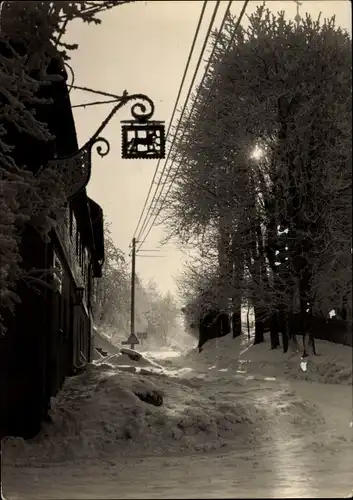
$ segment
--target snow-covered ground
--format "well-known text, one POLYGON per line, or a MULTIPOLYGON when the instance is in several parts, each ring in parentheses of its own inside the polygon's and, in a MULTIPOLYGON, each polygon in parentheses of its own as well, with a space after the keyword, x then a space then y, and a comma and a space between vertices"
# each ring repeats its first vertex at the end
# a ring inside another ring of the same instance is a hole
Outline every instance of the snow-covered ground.
POLYGON ((269 341, 254 346, 252 337, 249 341, 246 336, 234 339, 228 336, 222 339, 215 339, 207 343, 205 348, 200 354, 193 350, 188 351, 187 358, 199 364, 204 363, 212 366, 216 369, 228 369, 228 371, 240 373, 244 372, 272 377, 280 377, 292 380, 296 379, 322 383, 352 385, 352 348, 319 340, 316 340, 316 347, 317 355, 302 359, 302 348, 300 344, 296 350, 289 349, 285 355, 280 349, 274 350, 270 349, 269 341))
POLYGON ((126 355, 117 355, 96 362, 87 372, 69 380, 54 403, 52 412, 53 424, 48 424, 31 444, 18 439, 7 440, 4 447, 4 489, 8 499, 179 498, 345 497, 353 489, 352 400, 352 348, 317 341, 317 358, 310 357, 304 366, 298 353, 283 354, 279 351, 270 351, 268 343, 253 346, 246 336, 235 339, 227 337, 209 342, 201 354, 194 349, 177 356, 175 351, 146 352, 140 361, 133 361, 126 355), (163 405, 157 407, 140 399, 150 394, 163 396, 163 405))

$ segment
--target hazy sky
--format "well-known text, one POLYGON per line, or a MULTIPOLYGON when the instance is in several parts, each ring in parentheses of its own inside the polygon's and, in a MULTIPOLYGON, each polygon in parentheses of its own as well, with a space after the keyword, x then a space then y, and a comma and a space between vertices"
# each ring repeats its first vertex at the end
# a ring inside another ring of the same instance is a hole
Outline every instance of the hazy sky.
MULTIPOLYGON (((199 1, 165 1, 141 1, 116 7, 101 16, 102 24, 98 26, 75 22, 68 33, 69 39, 79 43, 79 48, 73 55, 71 63, 75 73, 75 84, 120 95, 125 88, 129 93, 145 93, 155 102, 156 108, 154 118, 169 123, 203 2, 199 1)), ((111 147, 109 155, 102 159, 94 154, 92 176, 87 193, 102 206, 107 220, 111 222, 112 233, 115 244, 127 253, 138 220, 158 161, 150 160, 121 160, 121 143, 120 120, 131 119, 130 109, 127 105, 123 110, 117 113, 102 135, 109 140, 111 147)), ((137 258, 137 270, 144 280, 155 279, 161 291, 176 290, 173 277, 179 273, 186 255, 174 249, 162 252, 165 258, 137 258)), ((300 12, 302 16, 306 11, 316 18, 321 10, 323 18, 336 14, 336 23, 351 32, 351 3, 347 0, 330 1, 303 1, 300 12)), ((105 105, 73 109, 80 146, 87 141, 108 114, 113 106, 105 105)), ((204 21, 180 104, 184 101, 202 45, 215 2, 209 1, 204 21)), ((289 19, 296 15, 296 3, 291 0, 281 1, 268 1, 267 6, 273 11, 285 10, 289 19)), ((143 248, 155 249, 164 235, 162 227, 154 227, 143 248)), ((72 90, 72 105, 96 100, 94 96, 83 92, 72 90)), ((216 19, 219 25, 229 2, 223 0, 216 19)), ((238 15, 243 5, 243 1, 233 1, 232 13, 238 15)), ((262 2, 250 1, 246 13, 252 13, 262 2)), ((199 73, 201 79, 204 64, 199 73)))

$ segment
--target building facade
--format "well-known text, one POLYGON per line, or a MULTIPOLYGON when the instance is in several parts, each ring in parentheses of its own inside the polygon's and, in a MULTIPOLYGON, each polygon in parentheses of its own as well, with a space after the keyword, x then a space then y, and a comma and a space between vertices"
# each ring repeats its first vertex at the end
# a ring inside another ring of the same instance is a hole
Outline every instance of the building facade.
MULTIPOLYGON (((13 436, 32 438, 39 432, 42 422, 47 418, 51 399, 61 387, 66 377, 74 375, 83 370, 92 359, 93 342, 92 335, 92 311, 91 300, 94 280, 101 276, 104 257, 103 213, 101 207, 87 196, 85 189, 67 201, 64 216, 59 219, 45 241, 29 223, 23 230, 20 243, 21 267, 29 272, 37 270, 30 280, 19 280, 16 291, 21 300, 13 314, 5 311, 6 332, 0 339, 0 437, 13 436)), ((45 97, 52 97, 52 104, 39 105, 37 117, 48 124, 48 128, 55 138, 52 142, 44 143, 13 130, 8 133, 15 147, 13 155, 17 165, 25 165, 35 172, 49 160, 74 154, 79 150, 68 90, 65 79, 44 88, 45 97)), ((58 73, 60 61, 54 61, 52 71, 58 73)))

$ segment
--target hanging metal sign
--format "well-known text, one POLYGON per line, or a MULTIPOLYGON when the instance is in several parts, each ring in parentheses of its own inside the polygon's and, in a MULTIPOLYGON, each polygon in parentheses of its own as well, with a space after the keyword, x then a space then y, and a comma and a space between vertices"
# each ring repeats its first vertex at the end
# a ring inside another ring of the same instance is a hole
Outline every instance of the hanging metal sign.
POLYGON ((122 121, 122 159, 163 159, 165 156, 165 131, 164 122, 158 121, 151 121, 132 120, 128 121, 122 121))

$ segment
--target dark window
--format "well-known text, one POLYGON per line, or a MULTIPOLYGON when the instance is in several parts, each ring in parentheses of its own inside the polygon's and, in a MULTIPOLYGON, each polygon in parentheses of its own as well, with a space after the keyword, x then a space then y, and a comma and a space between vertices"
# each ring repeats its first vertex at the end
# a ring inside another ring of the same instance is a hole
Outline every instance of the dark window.
POLYGON ((90 305, 90 299, 91 301, 90 292, 90 280, 88 270, 88 268, 86 268, 86 277, 85 281, 86 291, 86 301, 88 308, 90 305))
POLYGON ((70 329, 70 319, 69 314, 70 316, 69 305, 69 283, 67 277, 67 275, 64 275, 64 285, 62 294, 63 306, 62 323, 62 327, 64 334, 65 338, 68 338, 70 329))
POLYGON ((80 234, 78 230, 77 229, 76 236, 76 256, 78 257, 78 261, 80 264, 80 234))
POLYGON ((61 261, 57 253, 54 250, 53 255, 53 267, 56 271, 53 276, 53 280, 56 286, 58 292, 62 293, 63 275, 63 269, 61 261))
POLYGON ((79 264, 81 264, 83 275, 84 273, 85 257, 84 253, 85 249, 83 244, 81 242, 81 263, 79 264))
POLYGON ((72 239, 72 241, 74 244, 77 238, 77 231, 78 231, 77 227, 77 223, 75 215, 73 211, 72 212, 72 229, 71 233, 72 239))
POLYGON ((57 292, 57 305, 58 323, 58 329, 61 330, 62 328, 62 294, 59 292, 57 292))
POLYGON ((69 228, 70 218, 69 211, 70 213, 70 211, 68 203, 67 202, 64 206, 64 211, 63 222, 67 228, 68 226, 69 228))
POLYGON ((71 207, 69 207, 69 232, 71 238, 73 234, 73 212, 71 207))
POLYGON ((84 284, 85 287, 86 281, 86 262, 85 247, 83 247, 82 250, 82 272, 84 284))
MULTIPOLYGON (((80 352, 83 354, 85 354, 84 337, 84 323, 81 317, 80 322, 80 352)), ((82 359, 81 363, 83 361, 82 359)))

